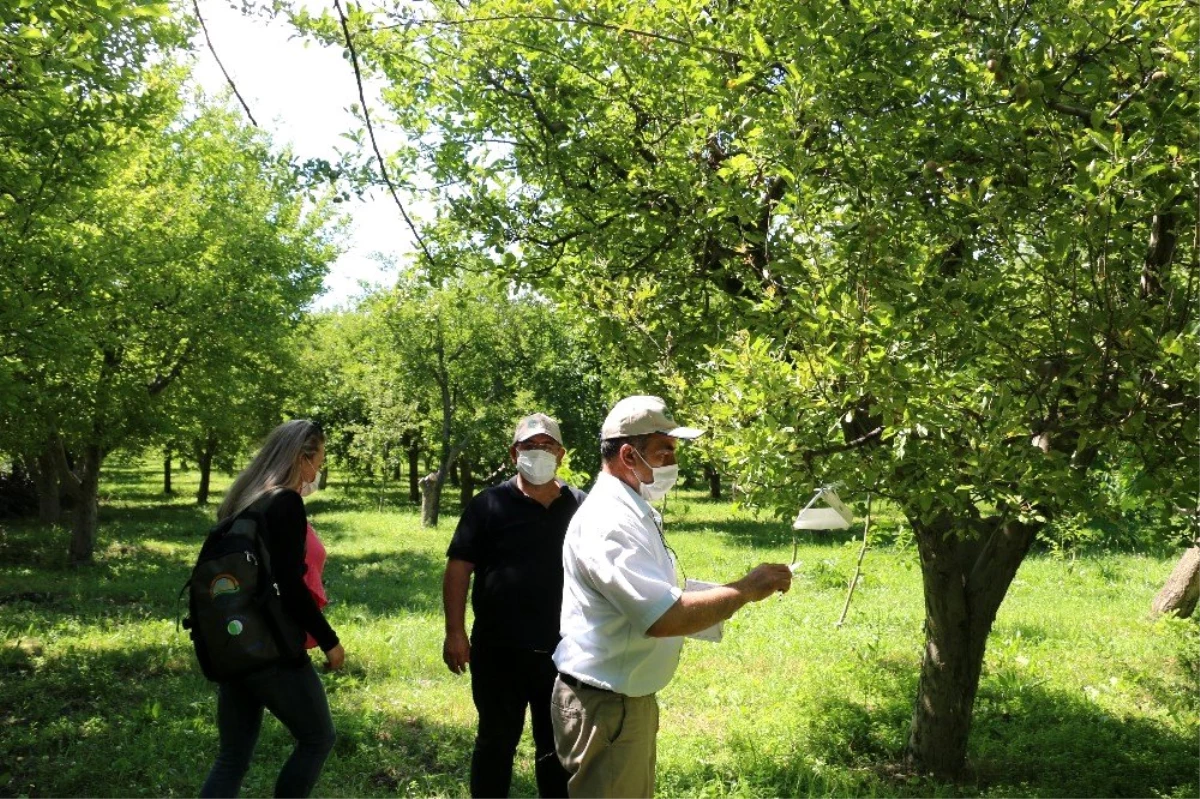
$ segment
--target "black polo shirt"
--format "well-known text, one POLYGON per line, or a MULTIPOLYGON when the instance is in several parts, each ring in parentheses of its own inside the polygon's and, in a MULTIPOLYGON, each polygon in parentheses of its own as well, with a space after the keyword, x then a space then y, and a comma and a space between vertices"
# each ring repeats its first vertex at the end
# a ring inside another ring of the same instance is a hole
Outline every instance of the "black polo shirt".
POLYGON ((482 492, 472 499, 463 511, 446 556, 474 564, 472 641, 551 652, 558 644, 563 583, 562 550, 567 526, 586 494, 570 486, 561 486, 559 497, 547 507, 520 492, 516 477, 482 492))

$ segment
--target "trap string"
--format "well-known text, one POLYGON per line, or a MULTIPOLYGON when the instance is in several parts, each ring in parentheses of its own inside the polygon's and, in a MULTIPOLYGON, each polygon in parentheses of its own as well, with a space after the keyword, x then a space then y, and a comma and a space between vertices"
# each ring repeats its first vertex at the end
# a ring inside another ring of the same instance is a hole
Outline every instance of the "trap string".
MULTIPOLYGON (((800 564, 797 562, 798 546, 798 541, 794 528, 792 534, 792 554, 789 564, 789 568, 794 576, 800 564)), ((821 497, 827 488, 823 486, 816 490, 813 497, 801 511, 800 516, 806 511, 814 505, 817 500, 821 497)))
POLYGON ((861 573, 861 567, 868 545, 868 538, 871 520, 871 507, 873 492, 868 492, 864 522, 864 533, 863 540, 857 560, 855 572, 850 581, 847 596, 840 617, 834 627, 841 627, 845 621, 854 591, 861 573))

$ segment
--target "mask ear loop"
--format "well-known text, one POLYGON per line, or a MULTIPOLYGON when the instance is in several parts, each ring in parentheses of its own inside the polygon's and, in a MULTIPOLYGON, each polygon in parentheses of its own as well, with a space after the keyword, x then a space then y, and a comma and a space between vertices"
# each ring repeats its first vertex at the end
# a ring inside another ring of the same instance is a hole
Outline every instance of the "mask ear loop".
MULTIPOLYGON (((662 523, 656 518, 652 517, 656 530, 665 549, 671 556, 676 567, 682 576, 682 582, 686 585, 686 571, 683 567, 680 559, 674 549, 667 543, 662 523)), ((644 465, 651 470, 652 478, 654 469, 636 448, 630 445, 631 448, 644 465)), ((664 497, 664 511, 666 506, 664 497)))
MULTIPOLYGON (((630 443, 630 448, 641 461, 645 465, 651 470, 652 479, 653 481, 653 467, 651 467, 639 451, 630 443)), ((638 477, 639 484, 641 482, 640 476, 638 477)), ((634 476, 637 477, 635 470, 634 476)), ((660 529, 660 537, 662 531, 660 529)))

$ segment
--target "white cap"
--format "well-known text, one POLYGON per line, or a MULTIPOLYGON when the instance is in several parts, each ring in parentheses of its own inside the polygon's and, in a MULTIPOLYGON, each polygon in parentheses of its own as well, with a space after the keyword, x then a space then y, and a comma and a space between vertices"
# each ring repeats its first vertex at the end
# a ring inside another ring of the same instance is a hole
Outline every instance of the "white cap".
POLYGON ((600 436, 602 440, 659 433, 682 439, 693 439, 702 435, 703 431, 695 428, 678 426, 668 412, 665 403, 660 397, 637 395, 624 398, 614 406, 603 423, 600 436))
POLYGON ((550 435, 561 447, 563 443, 558 423, 550 417, 540 412, 521 418, 516 427, 513 438, 513 444, 521 442, 540 434, 550 435))

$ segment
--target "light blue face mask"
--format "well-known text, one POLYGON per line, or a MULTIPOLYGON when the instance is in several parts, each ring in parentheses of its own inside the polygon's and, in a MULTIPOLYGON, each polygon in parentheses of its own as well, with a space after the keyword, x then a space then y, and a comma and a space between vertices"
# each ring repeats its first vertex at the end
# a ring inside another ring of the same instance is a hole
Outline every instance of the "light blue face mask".
POLYGON ((319 470, 315 472, 313 480, 309 482, 304 482, 301 487, 299 492, 302 497, 306 497, 312 494, 318 489, 321 477, 321 473, 319 470))
POLYGON ((653 502, 664 497, 675 484, 678 478, 678 465, 673 465, 658 467, 652 467, 635 447, 635 452, 645 465, 652 470, 653 479, 652 483, 639 483, 639 494, 648 501, 653 502))
POLYGON ((321 473, 318 471, 314 477, 313 481, 304 483, 300 490, 300 494, 302 497, 306 497, 312 494, 318 489, 321 473))
POLYGON ((534 449, 520 452, 517 458, 517 470, 525 480, 534 485, 542 485, 549 482, 553 479, 557 469, 557 457, 552 453, 547 451, 534 449))

